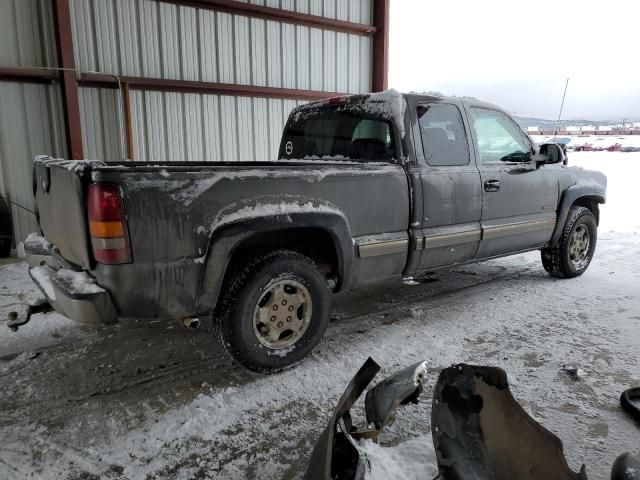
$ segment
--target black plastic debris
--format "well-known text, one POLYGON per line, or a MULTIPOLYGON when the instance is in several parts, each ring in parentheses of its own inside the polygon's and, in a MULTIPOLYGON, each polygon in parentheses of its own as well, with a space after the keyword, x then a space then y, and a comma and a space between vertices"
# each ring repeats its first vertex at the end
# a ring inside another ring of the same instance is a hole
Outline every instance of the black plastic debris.
POLYGON ((499 368, 460 364, 443 370, 435 387, 432 404, 432 433, 441 479, 490 479, 494 480, 547 479, 563 480, 586 479, 584 465, 579 473, 571 471, 564 456, 560 439, 540 425, 522 409, 510 392, 506 372, 499 368))
POLYGON ((397 406, 412 402, 417 403, 418 397, 422 391, 422 383, 426 374, 426 363, 421 362, 403 370, 381 382, 367 393, 365 404, 367 421, 371 426, 355 427, 352 423, 350 410, 356 401, 362 394, 381 368, 373 359, 369 358, 350 382, 339 401, 327 426, 320 436, 312 453, 308 468, 304 478, 308 480, 316 479, 363 480, 367 467, 366 459, 358 448, 357 442, 362 439, 370 439, 377 441, 381 429, 393 421, 397 406))
MULTIPOLYGON (((459 364, 442 370, 434 389, 432 403, 431 426, 439 473, 437 480, 587 480, 585 465, 576 473, 568 466, 560 439, 527 414, 510 392, 506 372, 500 368, 459 364)), ((360 428, 353 425, 350 410, 380 370, 380 366, 370 357, 350 382, 337 405, 327 426, 320 436, 312 453, 305 479, 363 480, 370 467, 365 454, 357 443, 364 438, 378 441, 380 432, 395 420, 398 406, 417 402, 422 392, 427 371, 425 361, 415 364, 383 380, 368 392, 365 399, 366 425, 360 428)), ((640 457, 625 453, 616 459, 611 472, 611 480, 640 480, 640 457)), ((631 413, 637 416, 640 387, 623 392, 621 403, 631 413)))
POLYGON ((640 422, 640 387, 636 388, 633 388, 626 390, 621 394, 620 401, 622 408, 633 417, 640 422))
POLYGON ((634 456, 629 453, 624 453, 617 458, 612 468, 611 476, 611 480, 640 480, 640 456, 634 456))

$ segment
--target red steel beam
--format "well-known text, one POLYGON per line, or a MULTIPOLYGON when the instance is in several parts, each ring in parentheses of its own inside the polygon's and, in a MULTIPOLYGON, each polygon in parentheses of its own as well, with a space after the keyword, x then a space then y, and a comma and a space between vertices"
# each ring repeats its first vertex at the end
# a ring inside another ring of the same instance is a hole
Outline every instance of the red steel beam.
POLYGON ((48 70, 24 68, 0 67, 0 81, 24 82, 31 83, 39 83, 50 84, 59 77, 56 73, 48 70))
POLYGON ((122 86, 123 98, 124 120, 126 139, 127 159, 134 160, 133 136, 133 132, 131 114, 130 87, 128 83, 124 83, 122 86))
POLYGON ((376 33, 373 38, 372 91, 375 92, 386 90, 388 86, 389 41, 389 20, 390 0, 374 0, 373 11, 373 22, 376 29, 376 33))
POLYGON ((269 20, 277 21, 342 32, 362 35, 366 35, 376 32, 376 27, 374 26, 340 20, 276 8, 242 2, 235 0, 157 0, 162 2, 219 11, 269 20))
MULTIPOLYGON (((61 83, 63 106, 63 112, 65 123, 65 135, 68 158, 77 160, 83 159, 83 150, 81 130, 80 112, 76 79, 74 71, 61 71, 61 83)), ((59 66, 65 69, 75 69, 74 51, 69 4, 69 0, 53 0, 53 6, 57 53, 59 66)))
MULTIPOLYGON (((344 93, 315 91, 245 85, 192 81, 126 76, 119 77, 121 84, 127 84, 129 89, 136 90, 169 91, 178 92, 257 97, 305 100, 309 101, 344 95, 344 93)), ((98 74, 82 74, 78 82, 79 86, 99 88, 118 88, 118 82, 113 76, 98 74)))

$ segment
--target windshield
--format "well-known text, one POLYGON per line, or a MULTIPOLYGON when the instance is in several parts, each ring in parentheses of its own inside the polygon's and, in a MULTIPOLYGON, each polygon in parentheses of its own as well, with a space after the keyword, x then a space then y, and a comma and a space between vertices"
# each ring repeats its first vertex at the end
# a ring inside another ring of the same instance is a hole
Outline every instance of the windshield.
POLYGON ((392 127, 389 121, 367 114, 355 106, 346 104, 338 106, 326 106, 301 110, 293 115, 285 130, 278 158, 287 160, 300 159, 345 160, 371 162, 391 162, 397 157, 392 127))

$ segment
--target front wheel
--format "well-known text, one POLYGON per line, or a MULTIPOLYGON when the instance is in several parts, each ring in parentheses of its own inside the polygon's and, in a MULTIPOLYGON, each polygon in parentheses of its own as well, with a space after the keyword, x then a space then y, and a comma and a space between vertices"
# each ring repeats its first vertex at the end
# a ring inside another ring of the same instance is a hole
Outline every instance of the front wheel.
POLYGON ((561 278, 571 278, 576 277, 584 273, 592 260, 595 250, 597 238, 597 224, 593 214, 588 208, 573 206, 569 212, 559 241, 555 247, 544 248, 541 252, 542 262, 545 270, 553 276, 561 278))
POLYGON ((250 370, 267 373, 272 373, 291 367, 304 359, 320 341, 328 325, 330 313, 330 292, 326 279, 311 259, 295 252, 283 250, 269 253, 255 258, 233 276, 223 300, 220 317, 217 324, 218 333, 224 347, 233 358, 250 370))

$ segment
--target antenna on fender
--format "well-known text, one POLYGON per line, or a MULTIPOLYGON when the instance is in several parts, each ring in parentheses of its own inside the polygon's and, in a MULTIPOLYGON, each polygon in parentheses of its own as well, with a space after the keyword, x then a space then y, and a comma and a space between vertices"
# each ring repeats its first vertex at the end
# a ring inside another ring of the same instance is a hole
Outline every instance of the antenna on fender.
POLYGON ((567 77, 565 87, 562 99, 559 113, 554 134, 554 143, 557 139, 557 136, 560 122, 564 104, 567 90, 569 81, 569 77, 568 79, 567 77))

